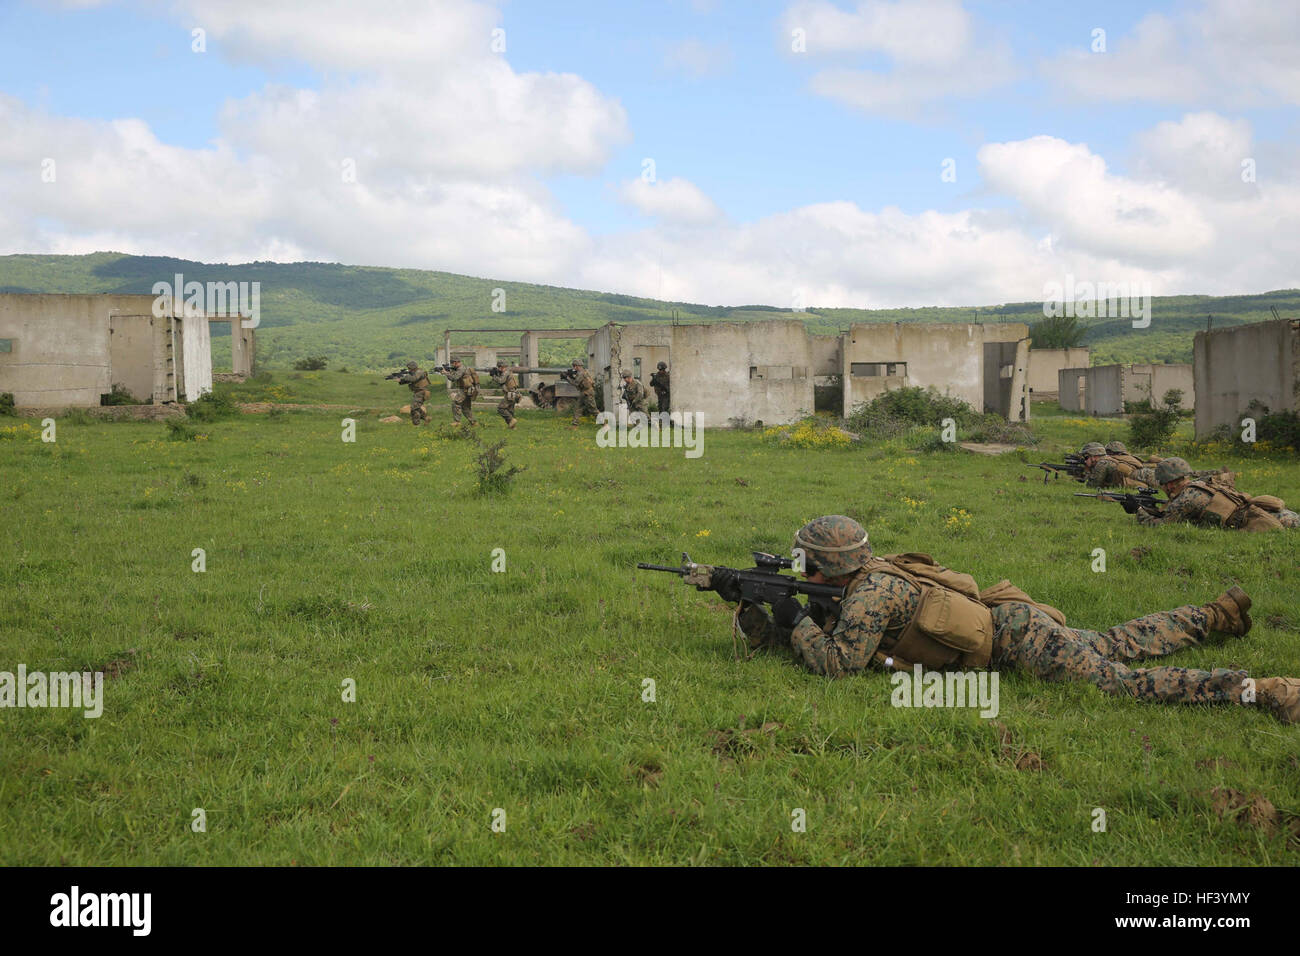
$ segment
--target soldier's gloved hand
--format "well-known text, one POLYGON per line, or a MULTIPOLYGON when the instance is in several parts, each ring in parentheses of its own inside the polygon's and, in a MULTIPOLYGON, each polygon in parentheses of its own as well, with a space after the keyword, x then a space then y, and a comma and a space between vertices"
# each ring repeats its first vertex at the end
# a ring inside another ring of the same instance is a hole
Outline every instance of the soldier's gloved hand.
POLYGON ((731 602, 740 602, 742 593, 739 577, 735 570, 726 568, 713 568, 710 573, 710 582, 709 589, 715 591, 725 600, 731 602))
POLYGON ((1124 511, 1128 514, 1133 515, 1137 513, 1140 507, 1139 503, 1136 499, 1126 498, 1121 500, 1121 505, 1124 511))
POLYGON ((809 614, 807 610, 794 596, 788 596, 772 605, 772 616, 776 624, 787 629, 793 629, 801 619, 809 614))

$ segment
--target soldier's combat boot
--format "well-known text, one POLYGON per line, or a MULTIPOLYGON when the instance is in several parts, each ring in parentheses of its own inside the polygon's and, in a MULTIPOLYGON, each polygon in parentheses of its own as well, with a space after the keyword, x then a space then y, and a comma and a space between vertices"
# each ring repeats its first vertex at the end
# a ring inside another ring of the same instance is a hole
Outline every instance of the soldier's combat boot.
POLYGON ((1265 678, 1256 680, 1256 701, 1259 705, 1268 708, 1278 720, 1284 723, 1300 723, 1300 679, 1292 678, 1265 678))
POLYGON ((1209 630, 1236 636, 1244 636, 1251 628, 1253 623, 1248 612, 1252 602, 1249 596, 1239 587, 1234 585, 1215 600, 1201 608, 1209 617, 1209 630))
POLYGON ((517 427, 517 420, 511 420, 507 426, 509 429, 513 429, 517 427))

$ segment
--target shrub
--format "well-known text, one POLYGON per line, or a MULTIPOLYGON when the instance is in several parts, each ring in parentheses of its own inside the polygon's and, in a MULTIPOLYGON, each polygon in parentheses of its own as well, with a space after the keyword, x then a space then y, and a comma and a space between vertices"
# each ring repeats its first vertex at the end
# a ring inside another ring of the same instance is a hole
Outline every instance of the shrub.
POLYGON ((328 359, 324 356, 315 356, 301 359, 294 363, 293 368, 300 371, 311 371, 322 370, 326 368, 328 359))
POLYGON ((515 466, 506 467, 503 452, 506 443, 505 439, 485 447, 475 434, 474 439, 479 451, 475 458, 479 495, 496 495, 503 494, 509 490, 515 476, 526 469, 515 466))
POLYGON ((1153 450, 1161 448, 1167 444, 1173 436, 1182 412, 1181 406, 1182 390, 1172 389, 1165 393, 1159 407, 1152 406, 1150 401, 1139 403, 1139 410, 1132 414, 1129 421, 1129 441, 1134 447, 1153 450))
POLYGON ((110 393, 101 396, 100 402, 101 406, 116 406, 145 404, 140 401, 120 383, 116 383, 111 386, 110 393))
POLYGON ((340 373, 349 373, 349 369, 345 366, 341 366, 335 370, 340 373))
POLYGON ((188 417, 196 421, 209 422, 232 417, 240 413, 236 405, 228 396, 219 395, 215 392, 209 392, 187 405, 186 409, 188 417))
POLYGON ((917 425, 938 427, 945 418, 952 418, 959 426, 977 422, 981 417, 968 404, 957 398, 941 395, 934 388, 906 387, 886 391, 868 403, 858 404, 844 423, 850 431, 879 438, 894 437, 917 425))
POLYGON ((193 428, 183 419, 168 419, 166 423, 167 433, 167 439, 173 441, 192 441, 196 439, 198 435, 197 431, 193 428))
POLYGON ((0 416, 16 416, 14 394, 7 392, 0 392, 0 416))
POLYGON ((1031 426, 1023 423, 1010 422, 996 414, 990 413, 984 415, 965 432, 965 440, 977 442, 1019 445, 1036 445, 1040 439, 1033 434, 1031 426))

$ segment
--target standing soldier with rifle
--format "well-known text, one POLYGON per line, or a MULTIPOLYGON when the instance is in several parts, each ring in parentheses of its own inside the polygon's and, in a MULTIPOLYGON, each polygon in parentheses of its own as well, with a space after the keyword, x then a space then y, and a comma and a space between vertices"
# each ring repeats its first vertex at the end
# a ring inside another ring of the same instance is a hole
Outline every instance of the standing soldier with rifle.
POLYGON ((629 413, 639 412, 643 414, 648 413, 648 392, 644 385, 635 379, 631 370, 623 369, 621 375, 623 380, 622 397, 628 407, 629 413))
POLYGON ((667 363, 660 361, 657 366, 657 371, 653 373, 650 380, 651 386, 656 393, 658 410, 661 414, 671 412, 670 403, 670 378, 667 363))
POLYGON ((472 401, 479 393, 477 370, 464 366, 459 358, 452 358, 450 364, 437 369, 446 377, 452 405, 453 422, 460 423, 463 413, 468 419, 469 424, 473 425, 477 424, 472 411, 472 401))
POLYGON ((495 384, 503 389, 503 397, 497 408, 497 412, 504 419, 508 429, 514 429, 517 425, 517 421, 514 415, 514 409, 519 399, 518 382, 514 373, 508 370, 505 360, 499 360, 491 374, 495 384))
POLYGON ((1170 500, 1165 508, 1157 514, 1143 507, 1136 512, 1137 523, 1148 526, 1188 522, 1204 527, 1218 527, 1234 530, 1259 531, 1300 528, 1300 515, 1285 508, 1285 502, 1274 496, 1250 496, 1236 490, 1230 483, 1197 476, 1184 459, 1168 457, 1156 465, 1156 479, 1164 488, 1170 500))
POLYGON ((916 663, 930 670, 1022 669, 1048 681, 1086 681, 1115 696, 1174 703, 1263 705, 1284 723, 1300 722, 1300 678, 1250 678, 1243 670, 1170 668, 1131 669, 1125 662, 1164 656, 1182 648, 1197 646, 1213 632, 1241 637, 1251 629, 1250 598, 1235 586, 1211 603, 1154 613, 1101 632, 1068 628, 1060 611, 1038 603, 1005 580, 981 592, 972 577, 937 565, 928 555, 908 554, 874 557, 864 527, 847 516, 829 515, 810 521, 795 534, 794 547, 802 556, 806 581, 844 589, 839 609, 819 614, 790 594, 765 595, 772 605, 771 614, 746 600, 745 573, 727 568, 698 566, 688 583, 717 592, 724 600, 740 603, 736 620, 753 647, 785 647, 812 672, 832 677, 863 671, 872 665, 888 670, 911 670, 916 663))
POLYGON ((574 359, 569 373, 562 376, 579 391, 579 395, 574 405, 574 412, 572 427, 578 427, 580 417, 590 414, 593 418, 597 413, 595 398, 595 384, 592 377, 581 360, 574 359))
POLYGON ((411 391, 410 414, 412 424, 418 426, 430 422, 430 415, 425 405, 430 396, 431 383, 426 372, 420 369, 415 361, 408 361, 406 370, 393 373, 385 378, 396 379, 399 384, 408 385, 411 391))

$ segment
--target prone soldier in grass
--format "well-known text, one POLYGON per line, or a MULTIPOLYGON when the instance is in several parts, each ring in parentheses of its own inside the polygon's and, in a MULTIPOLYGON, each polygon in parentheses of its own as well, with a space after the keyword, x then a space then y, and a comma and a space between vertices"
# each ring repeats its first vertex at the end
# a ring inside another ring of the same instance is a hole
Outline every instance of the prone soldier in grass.
POLYGON ((518 381, 514 373, 508 369, 507 364, 504 360, 499 360, 491 373, 494 383, 503 389, 503 397, 497 408, 497 412, 504 420, 508 428, 513 429, 517 426, 517 421, 514 415, 515 406, 519 400, 518 381))
POLYGON ((428 423, 431 418, 426 407, 431 391, 431 383, 426 372, 419 368, 415 361, 408 361, 407 370, 397 380, 399 384, 409 385, 412 394, 410 404, 410 415, 412 424, 417 426, 428 423))
POLYGON ((796 533, 793 546, 804 555, 804 575, 809 582, 846 588, 837 614, 806 607, 791 595, 774 603, 770 616, 761 606, 742 602, 735 569, 711 568, 705 588, 740 604, 736 621, 754 647, 788 648, 802 665, 819 674, 835 677, 876 667, 909 671, 915 663, 932 670, 1023 669, 1047 681, 1088 681, 1108 694, 1169 703, 1260 705, 1286 724, 1300 721, 1300 678, 1250 678, 1245 671, 1230 669, 1201 670, 1166 666, 1131 668, 1129 662, 1161 657, 1186 647, 1196 647, 1212 633, 1243 636, 1251 629, 1250 598, 1236 585, 1210 603, 1153 613, 1102 632, 1067 627, 1060 611, 1038 603, 1005 580, 980 592, 972 577, 937 565, 927 554, 873 556, 864 527, 847 516, 829 515, 811 521, 796 533))
POLYGON ((639 412, 644 414, 648 412, 648 391, 642 383, 635 379, 631 370, 624 369, 621 374, 623 382, 622 391, 622 398, 628 407, 629 413, 639 412))
POLYGON ((1097 442, 1089 442, 1083 446, 1080 453, 1084 458, 1084 480, 1088 485, 1100 488, 1117 487, 1135 489, 1155 486, 1154 467, 1145 464, 1135 457, 1126 453, 1108 453, 1108 448, 1097 442))
POLYGON ((1204 473, 1194 473, 1184 459, 1174 457, 1162 460, 1155 468, 1155 478, 1168 494, 1169 502, 1158 514, 1143 508, 1133 508, 1125 503, 1125 510, 1135 514, 1137 522, 1148 527, 1187 522, 1203 527, 1214 527, 1232 530, 1261 531, 1300 528, 1300 515, 1286 508, 1282 500, 1274 496, 1251 496, 1236 490, 1230 482, 1198 476, 1204 473))

